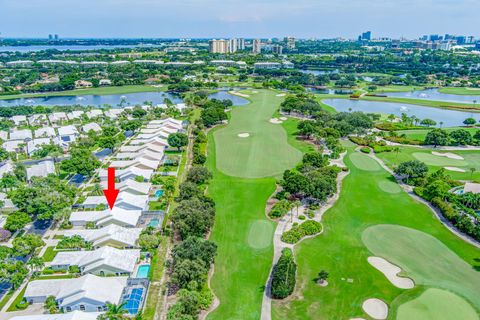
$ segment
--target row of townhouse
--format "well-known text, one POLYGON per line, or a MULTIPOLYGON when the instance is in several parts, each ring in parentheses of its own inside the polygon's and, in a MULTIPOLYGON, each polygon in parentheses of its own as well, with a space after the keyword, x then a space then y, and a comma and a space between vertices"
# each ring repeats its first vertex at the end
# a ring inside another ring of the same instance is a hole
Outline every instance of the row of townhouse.
POLYGON ((4 140, 2 147, 9 152, 20 152, 21 150, 25 150, 29 156, 37 150, 40 149, 42 145, 49 144, 53 144, 58 145, 66 149, 70 143, 75 141, 81 133, 86 134, 90 131, 98 132, 102 131, 101 126, 94 122, 91 122, 83 125, 78 128, 74 125, 69 125, 57 127, 47 126, 42 127, 35 130, 14 128, 9 131, 0 131, 0 139, 4 140))
POLYGON ((109 109, 105 110, 97 109, 93 109, 86 112, 82 110, 76 110, 69 112, 55 112, 48 114, 33 114, 28 116, 22 115, 16 115, 9 118, 8 119, 14 122, 16 126, 23 125, 28 125, 35 126, 49 124, 53 125, 62 123, 68 121, 72 121, 76 120, 81 119, 85 116, 89 119, 98 118, 96 117, 105 116, 112 119, 116 119, 124 111, 121 109, 109 109))
MULTIPOLYGON (((82 276, 75 279, 41 280, 32 281, 27 286, 24 297, 31 303, 43 303, 48 296, 55 296, 58 304, 65 312, 78 311, 90 313, 101 312, 106 309, 107 302, 118 304, 126 302, 128 311, 134 314, 141 304, 141 299, 145 298, 146 288, 138 283, 140 277, 138 273, 143 264, 138 243, 142 230, 138 225, 143 212, 148 211, 149 195, 153 185, 148 181, 162 162, 167 144, 166 139, 170 133, 183 130, 183 122, 173 119, 153 120, 125 145, 120 148, 110 166, 116 168, 117 188, 120 192, 113 208, 98 211, 94 210, 100 205, 107 206, 105 196, 89 196, 78 206, 84 210, 72 212, 70 218, 73 228, 64 232, 65 237, 79 236, 92 243, 94 251, 79 251, 59 252, 49 264, 52 269, 67 269, 72 266, 78 267, 82 276), (87 224, 94 224, 96 229, 86 229, 87 224), (134 302, 132 295, 138 296, 134 302)), ((100 183, 107 188, 107 170, 99 170, 100 183)))

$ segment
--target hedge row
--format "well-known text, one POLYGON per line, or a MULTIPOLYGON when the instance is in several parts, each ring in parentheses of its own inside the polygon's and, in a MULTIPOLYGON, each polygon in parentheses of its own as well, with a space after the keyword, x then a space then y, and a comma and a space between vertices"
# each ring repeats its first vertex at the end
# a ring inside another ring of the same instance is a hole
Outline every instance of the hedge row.
POLYGON ((289 296, 293 292, 295 285, 296 265, 293 258, 293 254, 291 250, 287 248, 282 250, 282 254, 277 263, 273 269, 272 276, 272 280, 271 293, 273 298, 278 299, 283 299, 289 296))
POLYGON ((301 224, 294 226, 290 230, 283 233, 281 239, 284 243, 294 244, 301 240, 303 237, 320 233, 322 231, 322 227, 321 223, 314 220, 309 220, 301 224))

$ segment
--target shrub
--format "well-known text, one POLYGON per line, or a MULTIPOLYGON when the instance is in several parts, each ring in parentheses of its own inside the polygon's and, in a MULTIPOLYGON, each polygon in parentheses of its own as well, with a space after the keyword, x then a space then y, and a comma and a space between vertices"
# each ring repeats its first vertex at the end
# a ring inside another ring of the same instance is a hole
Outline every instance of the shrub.
POLYGON ((289 248, 282 249, 282 254, 279 260, 273 269, 272 276, 272 286, 271 291, 273 298, 278 299, 283 299, 290 295, 294 291, 295 283, 296 265, 294 261, 292 252, 289 248))
POLYGON ((283 233, 281 239, 284 243, 294 244, 301 240, 305 236, 314 235, 319 233, 322 231, 322 227, 321 223, 314 220, 309 220, 299 225, 294 225, 290 230, 283 233))
POLYGON ((360 148, 360 151, 363 153, 369 154, 370 152, 370 148, 368 147, 364 147, 360 148))
POLYGON ((299 215, 298 219, 299 217, 299 220, 305 220, 306 218, 306 216, 304 215, 299 215))
POLYGON ((288 212, 289 208, 289 202, 286 200, 282 200, 274 204, 269 213, 269 216, 272 218, 280 218, 282 217, 288 212))
POLYGON ((16 309, 21 310, 25 310, 29 305, 29 303, 25 300, 27 299, 23 299, 17 303, 16 302, 16 306, 15 304, 16 309))

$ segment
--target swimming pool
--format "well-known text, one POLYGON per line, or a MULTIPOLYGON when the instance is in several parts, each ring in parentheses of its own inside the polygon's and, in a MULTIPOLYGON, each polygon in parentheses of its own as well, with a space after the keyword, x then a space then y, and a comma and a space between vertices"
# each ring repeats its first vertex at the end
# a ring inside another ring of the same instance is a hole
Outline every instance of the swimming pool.
POLYGON ((151 220, 148 225, 149 227, 153 227, 156 228, 159 224, 159 219, 154 218, 154 219, 151 220))
POLYGON ((141 306, 143 298, 144 289, 142 288, 135 288, 134 287, 124 301, 125 303, 124 308, 131 314, 137 314, 141 306))
POLYGON ((155 195, 157 197, 161 197, 163 194, 164 193, 163 190, 156 190, 155 195))
POLYGON ((148 278, 150 267, 150 265, 142 265, 138 267, 136 275, 136 278, 148 278))

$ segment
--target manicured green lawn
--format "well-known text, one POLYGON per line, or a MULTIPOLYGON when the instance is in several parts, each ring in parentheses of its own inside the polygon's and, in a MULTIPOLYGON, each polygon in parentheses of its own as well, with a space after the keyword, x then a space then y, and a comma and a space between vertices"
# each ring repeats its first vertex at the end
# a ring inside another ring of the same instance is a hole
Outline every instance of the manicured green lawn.
POLYGON ((65 96, 88 95, 101 95, 120 94, 124 94, 142 92, 151 92, 164 91, 166 90, 166 86, 159 88, 148 85, 129 85, 127 86, 103 87, 83 89, 79 89, 56 92, 41 93, 35 94, 28 94, 6 95, 0 96, 0 100, 16 99, 21 98, 29 98, 51 96, 65 96))
MULTIPOLYGON (((358 317, 369 319, 360 306, 367 298, 378 298, 390 305, 393 315, 400 304, 413 298, 413 293, 422 293, 428 287, 420 286, 411 290, 401 290, 392 285, 385 276, 367 262, 367 258, 373 254, 362 242, 362 232, 372 226, 382 224, 398 225, 419 230, 436 238, 460 259, 473 266, 479 266, 480 250, 462 241, 441 224, 427 207, 418 203, 405 193, 385 187, 390 182, 394 183, 393 178, 366 155, 359 154, 352 157, 354 147, 349 147, 349 155, 344 159, 351 172, 344 180, 341 193, 338 202, 323 215, 324 232, 317 237, 305 240, 295 247, 295 258, 298 266, 296 290, 294 296, 283 302, 274 301, 272 315, 273 319, 346 319, 358 317), (330 273, 327 287, 318 286, 314 280, 321 269, 330 273)), ((434 264, 446 262, 437 256, 433 261, 429 261, 432 265, 432 273, 436 270, 434 264)), ((455 268, 457 263, 445 266, 455 268)), ((480 274, 475 271, 478 279, 480 274)))
POLYGON ((376 154, 381 159, 391 168, 403 162, 413 160, 419 160, 426 163, 431 173, 444 167, 456 167, 466 171, 464 172, 446 171, 453 179, 460 180, 465 180, 480 179, 480 151, 470 150, 454 151, 447 151, 449 152, 460 156, 464 158, 464 160, 456 159, 452 159, 445 157, 433 155, 432 151, 442 152, 445 153, 446 151, 441 151, 433 149, 426 149, 410 147, 400 147, 400 152, 387 152, 376 154), (476 171, 472 174, 469 169, 474 167, 476 171))
POLYGON ((425 87, 411 86, 410 86, 390 85, 386 86, 378 86, 376 91, 375 92, 375 93, 379 93, 398 92, 406 92, 419 90, 423 90, 424 88, 425 87))
MULTIPOLYGON (((398 135, 405 134, 407 138, 422 141, 424 141, 427 134, 431 129, 416 129, 412 130, 405 130, 397 131, 398 135)), ((456 130, 461 129, 467 130, 471 135, 475 134, 479 129, 480 131, 480 127, 451 127, 442 129, 446 131, 449 132, 456 130)))
POLYGON ((477 105, 465 103, 452 102, 438 101, 422 99, 399 98, 397 97, 381 97, 365 96, 360 98, 362 100, 380 101, 396 103, 400 103, 413 104, 423 106, 441 108, 445 109, 462 110, 475 110, 480 111, 480 105, 477 105))
POLYGON ((59 251, 54 250, 55 247, 53 246, 49 246, 45 251, 44 255, 42 257, 45 262, 50 262, 54 259, 58 252, 59 251))
POLYGON ((267 220, 264 213, 266 201, 275 189, 275 178, 246 179, 228 176, 218 171, 215 166, 215 141, 211 132, 209 135, 208 164, 214 175, 209 185, 208 193, 214 200, 216 204, 216 214, 215 223, 210 239, 217 244, 218 248, 215 264, 215 271, 211 280, 211 284, 213 291, 220 301, 220 306, 209 315, 208 319, 259 319, 263 293, 263 289, 271 267, 273 251, 272 241, 274 228, 274 223, 267 220))
POLYGON ((407 276, 414 280, 414 284, 441 288, 455 293, 467 299, 480 310, 480 278, 479 273, 436 238, 428 234, 417 230, 396 225, 376 225, 368 228, 362 234, 362 240, 373 255, 381 257, 400 267, 407 276))
POLYGON ((443 88, 439 89, 439 92, 450 94, 465 95, 480 95, 480 88, 476 88, 454 87, 445 87, 447 88, 443 88))
POLYGON ((227 319, 256 320, 260 318, 264 287, 272 264, 273 252, 272 242, 275 224, 267 219, 265 215, 266 202, 275 189, 275 177, 265 177, 253 179, 229 176, 217 169, 219 161, 226 167, 225 160, 230 159, 235 162, 235 166, 227 166, 235 175, 244 177, 274 175, 280 175, 285 170, 296 165, 301 160, 302 152, 312 150, 312 146, 291 136, 295 132, 298 120, 290 119, 280 124, 274 125, 267 122, 272 115, 278 116, 277 110, 281 101, 281 97, 276 97, 276 92, 260 90, 249 98, 254 101, 251 105, 234 108, 229 125, 210 131, 208 137, 208 166, 214 176, 208 187, 208 194, 215 200, 216 206, 215 225, 209 238, 219 246, 215 263, 215 271, 211 280, 211 284, 213 291, 220 301, 220 306, 209 315, 208 319, 227 319), (254 141, 242 147, 249 154, 248 148, 256 148, 255 155, 240 155, 241 159, 232 159, 226 152, 232 152, 238 145, 235 132, 246 132, 252 129, 254 141), (273 143, 279 150, 269 147, 262 147, 268 142, 273 143), (281 161, 280 157, 286 157, 287 161, 281 161), (223 145, 233 143, 233 146, 223 145))
POLYGON ((450 292, 434 288, 430 288, 423 293, 419 297, 400 306, 397 313, 397 320, 448 320, 452 319, 473 320, 477 320, 478 316, 474 308, 463 299, 450 292))
POLYGON ((258 178, 281 175, 285 169, 295 166, 301 159, 302 153, 287 143, 287 134, 280 124, 274 124, 269 122, 282 101, 284 97, 277 97, 276 92, 267 90, 260 90, 249 98, 253 102, 248 105, 232 109, 229 125, 214 131, 214 138, 216 143, 217 167, 222 173, 232 176, 246 178, 258 178), (243 133, 249 133, 248 137, 238 137, 243 133))

